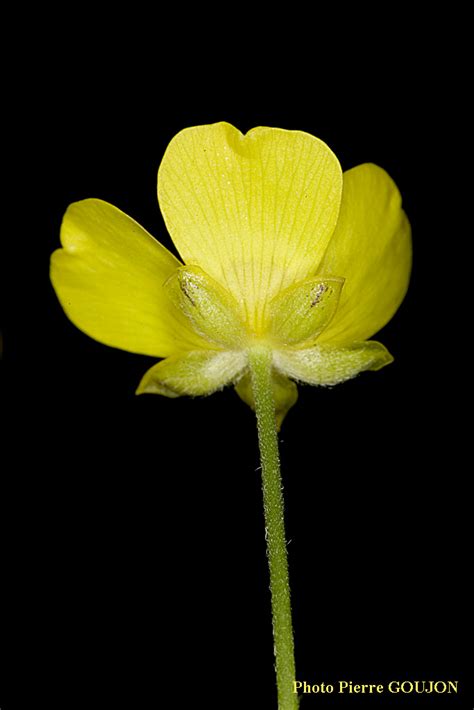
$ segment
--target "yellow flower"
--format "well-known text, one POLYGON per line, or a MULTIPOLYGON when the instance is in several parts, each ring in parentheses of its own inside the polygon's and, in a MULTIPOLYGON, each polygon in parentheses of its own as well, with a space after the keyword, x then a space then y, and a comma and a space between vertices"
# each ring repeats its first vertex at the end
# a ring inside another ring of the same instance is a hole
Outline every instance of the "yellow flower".
POLYGON ((61 304, 72 322, 88 335, 110 346, 163 359, 146 373, 136 391, 173 396, 209 394, 233 382, 241 399, 254 406, 247 366, 249 348, 259 345, 273 350, 273 385, 279 424, 298 396, 295 381, 317 385, 335 385, 365 370, 378 370, 393 359, 381 343, 366 340, 390 320, 406 294, 411 264, 411 231, 395 184, 385 171, 373 164, 363 164, 343 173, 336 157, 322 141, 304 132, 258 127, 243 135, 227 122, 185 129, 173 138, 166 151, 158 173, 158 198, 165 222, 185 266, 125 213, 105 202, 93 198, 72 204, 65 214, 61 231, 62 248, 52 254, 51 278, 61 304))

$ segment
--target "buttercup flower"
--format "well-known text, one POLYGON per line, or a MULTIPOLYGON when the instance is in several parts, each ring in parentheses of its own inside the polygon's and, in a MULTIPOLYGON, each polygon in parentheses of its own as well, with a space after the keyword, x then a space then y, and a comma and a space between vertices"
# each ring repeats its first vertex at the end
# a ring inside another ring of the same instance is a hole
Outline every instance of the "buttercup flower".
POLYGON ((107 345, 163 359, 145 374, 137 390, 169 396, 206 395, 232 383, 243 400, 254 407, 248 367, 248 350, 260 345, 271 350, 274 400, 279 424, 297 398, 296 382, 332 386, 367 370, 378 370, 393 360, 382 344, 368 339, 390 320, 406 293, 411 263, 410 229, 397 188, 385 171, 373 164, 364 164, 343 173, 335 155, 322 141, 304 132, 258 127, 243 135, 227 122, 185 129, 173 138, 166 151, 158 173, 158 198, 167 228, 182 259, 182 263, 132 219, 108 203, 90 198, 70 205, 61 228, 62 247, 52 255, 51 278, 61 304, 72 322, 87 334, 107 345))
POLYGON ((151 392, 171 397, 209 394, 232 382, 241 398, 256 410, 260 448, 266 537, 272 602, 274 647, 279 710, 297 710, 294 651, 282 492, 276 427, 297 399, 296 381, 317 385, 334 385, 367 370, 378 370, 393 359, 381 343, 367 340, 391 318, 405 295, 411 264, 410 228, 395 184, 381 168, 366 163, 343 174, 337 159, 324 142, 303 132, 259 127, 244 135, 227 123, 184 129, 169 144, 158 173, 158 196, 163 216, 184 265, 140 226, 116 208, 100 200, 88 199, 69 206, 61 230, 62 247, 52 255, 51 278, 65 312, 80 329, 105 344, 163 359, 145 374, 136 392, 151 392))

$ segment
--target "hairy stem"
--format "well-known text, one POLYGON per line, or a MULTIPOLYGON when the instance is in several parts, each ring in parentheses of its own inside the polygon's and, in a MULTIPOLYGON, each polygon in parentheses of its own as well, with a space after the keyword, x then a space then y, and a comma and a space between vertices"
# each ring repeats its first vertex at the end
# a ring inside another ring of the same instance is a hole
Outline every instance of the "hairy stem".
POLYGON ((262 347, 255 347, 249 354, 249 361, 257 420, 262 474, 263 495, 268 559, 269 563, 273 626, 274 648, 275 654, 279 710, 298 710, 298 698, 294 691, 295 670, 294 649, 286 543, 285 538, 283 498, 272 382, 272 352, 262 347))

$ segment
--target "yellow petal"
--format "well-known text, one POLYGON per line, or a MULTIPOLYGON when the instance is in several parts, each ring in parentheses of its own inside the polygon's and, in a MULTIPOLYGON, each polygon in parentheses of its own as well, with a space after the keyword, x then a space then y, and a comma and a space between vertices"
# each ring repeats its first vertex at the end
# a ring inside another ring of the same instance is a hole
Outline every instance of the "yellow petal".
POLYGON ((343 195, 338 223, 318 272, 323 276, 337 276, 345 278, 345 282, 336 314, 328 328, 321 335, 318 342, 347 343, 368 338, 382 328, 391 318, 404 298, 408 285, 411 267, 411 234, 409 222, 401 207, 401 197, 396 185, 385 171, 373 164, 363 164, 344 173, 343 195))
MULTIPOLYGON (((272 371, 272 381, 276 418, 277 429, 280 430, 283 421, 287 413, 296 402, 298 398, 298 392, 296 384, 275 370, 272 371)), ((240 398, 255 411, 255 404, 253 394, 250 374, 247 373, 236 385, 235 389, 240 398)))
POLYGON ((185 129, 173 138, 166 151, 158 175, 158 191, 160 206, 172 238, 185 262, 198 265, 231 292, 238 302, 249 325, 258 333, 264 327, 266 303, 280 291, 314 273, 323 255, 337 221, 342 187, 342 174, 337 158, 322 141, 304 132, 262 127, 254 128, 244 136, 227 122, 185 129))
POLYGON ((335 385, 352 378, 361 372, 367 370, 378 370, 393 361, 393 357, 382 344, 374 341, 367 341, 360 343, 355 343, 348 347, 338 348, 330 345, 298 350, 283 350, 274 352, 274 365, 282 373, 298 381, 314 385, 335 385))
POLYGON ((226 351, 220 352, 200 350, 170 357, 160 362, 147 371, 140 383, 136 393, 140 394, 147 393, 158 394, 173 398, 184 395, 208 395, 222 388, 237 378, 246 365, 246 354, 238 351, 226 351))
POLYGON ((320 334, 327 326, 335 314, 344 280, 333 278, 326 279, 318 278, 316 279, 309 279, 287 289, 277 296, 270 304, 271 324, 271 334, 276 341, 286 345, 303 345, 308 346, 314 343, 320 334))
POLYGON ((219 284, 198 267, 182 267, 177 270, 165 284, 165 288, 172 302, 187 318, 195 331, 207 339, 217 344, 233 347, 243 346, 245 338, 245 328, 239 317, 238 305, 229 293, 219 284))
POLYGON ((100 200, 89 199, 71 204, 64 217, 61 229, 62 248, 53 253, 51 261, 51 279, 61 304, 71 321, 86 334, 107 345, 138 353, 160 357, 198 347, 211 347, 190 330, 188 321, 171 305, 163 287, 164 282, 181 266, 179 261, 136 222, 115 207, 100 200))

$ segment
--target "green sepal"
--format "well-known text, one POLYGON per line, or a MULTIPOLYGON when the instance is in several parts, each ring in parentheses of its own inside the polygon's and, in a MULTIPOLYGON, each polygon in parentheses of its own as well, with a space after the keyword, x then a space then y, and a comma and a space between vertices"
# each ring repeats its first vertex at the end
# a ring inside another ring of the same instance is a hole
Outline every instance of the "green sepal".
POLYGON ((236 380, 246 365, 246 353, 239 351, 212 351, 193 351, 180 355, 168 357, 152 367, 145 374, 136 390, 136 394, 151 393, 173 398, 185 395, 197 396, 211 394, 236 380))
POLYGON ((277 296, 270 304, 271 328, 271 335, 277 341, 288 346, 311 346, 320 334, 328 325, 336 312, 344 279, 335 277, 331 278, 318 277, 306 280, 287 289, 277 296))
POLYGON ((245 330, 238 311, 238 304, 229 292, 197 266, 187 266, 178 269, 164 284, 167 295, 174 305, 189 321, 194 331, 211 342, 228 347, 238 347, 242 345, 244 338, 245 330))
POLYGON ((281 373, 300 382, 315 385, 335 385, 354 377, 364 370, 378 370, 394 361, 393 357, 383 345, 375 341, 364 341, 345 347, 339 347, 326 345, 298 350, 281 350, 274 353, 274 364, 281 373))

